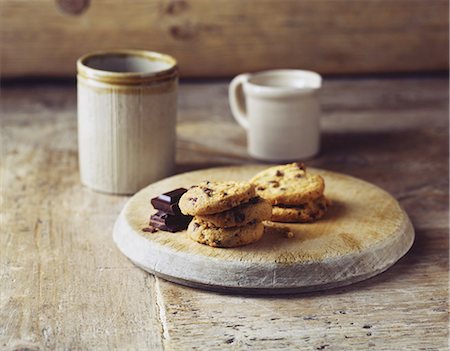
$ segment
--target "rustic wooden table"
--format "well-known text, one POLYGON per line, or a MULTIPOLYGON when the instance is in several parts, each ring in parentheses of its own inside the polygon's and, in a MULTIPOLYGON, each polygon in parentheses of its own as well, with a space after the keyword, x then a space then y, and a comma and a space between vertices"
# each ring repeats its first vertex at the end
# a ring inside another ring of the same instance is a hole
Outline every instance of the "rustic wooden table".
MULTIPOLYGON (((111 237, 113 223, 128 197, 100 195, 80 185, 77 164, 76 121, 76 90, 74 84, 14 83, 3 86, 1 92, 2 153, 1 166, 2 213, 0 244, 1 256, 0 287, 0 350, 74 349, 223 350, 228 349, 283 350, 447 350, 448 326, 448 83, 446 77, 434 77, 327 79, 323 91, 323 134, 322 153, 308 165, 349 174, 377 184, 394 195, 410 215, 416 230, 416 241, 410 252, 388 271, 367 281, 336 290, 300 295, 260 297, 217 294, 179 286, 154 277, 135 267, 115 247, 111 237)), ((254 162, 246 156, 244 132, 232 120, 227 104, 227 82, 183 83, 180 90, 177 157, 179 172, 213 166, 254 162)))

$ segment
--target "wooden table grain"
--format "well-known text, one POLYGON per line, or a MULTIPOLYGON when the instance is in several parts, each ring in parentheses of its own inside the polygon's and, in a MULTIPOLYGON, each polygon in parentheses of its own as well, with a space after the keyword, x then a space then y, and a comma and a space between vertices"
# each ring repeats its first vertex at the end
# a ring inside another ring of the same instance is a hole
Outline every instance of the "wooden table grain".
MULTIPOLYGON (((416 241, 409 253, 388 271, 370 280, 347 287, 323 292, 295 295, 261 297, 212 293, 179 286, 155 277, 135 267, 115 247, 111 236, 113 224, 127 197, 99 194, 80 185, 77 164, 76 113, 76 91, 74 83, 7 83, 1 89, 1 151, 0 320, 0 350, 104 350, 117 349, 174 350, 446 350, 448 346, 448 125, 448 79, 438 76, 417 77, 352 78, 326 79, 322 95, 323 115, 323 137, 321 155, 307 163, 312 166, 345 173, 373 182, 395 196, 410 215, 416 230, 416 241)), ((242 164, 253 162, 246 154, 244 132, 231 118, 227 103, 227 81, 204 82, 183 82, 180 91, 177 155, 177 172, 219 165, 242 164)))

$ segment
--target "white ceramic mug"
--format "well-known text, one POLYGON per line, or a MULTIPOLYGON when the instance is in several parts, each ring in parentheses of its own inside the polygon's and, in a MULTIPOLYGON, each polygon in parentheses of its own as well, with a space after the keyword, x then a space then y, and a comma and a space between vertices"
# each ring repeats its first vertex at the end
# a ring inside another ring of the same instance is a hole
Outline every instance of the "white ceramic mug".
POLYGON ((312 157, 319 151, 320 141, 320 107, 318 95, 322 80, 320 75, 310 71, 289 69, 265 71, 253 74, 241 74, 233 79, 229 87, 229 101, 232 113, 239 124, 247 130, 249 155, 258 159, 273 161, 301 160, 312 157))
POLYGON ((178 70, 175 59, 167 55, 141 50, 118 50, 110 52, 97 52, 83 56, 77 61, 78 99, 78 137, 80 174, 82 183, 91 188, 102 192, 120 194, 132 194, 150 183, 172 174, 174 169, 175 157, 177 101, 178 70))

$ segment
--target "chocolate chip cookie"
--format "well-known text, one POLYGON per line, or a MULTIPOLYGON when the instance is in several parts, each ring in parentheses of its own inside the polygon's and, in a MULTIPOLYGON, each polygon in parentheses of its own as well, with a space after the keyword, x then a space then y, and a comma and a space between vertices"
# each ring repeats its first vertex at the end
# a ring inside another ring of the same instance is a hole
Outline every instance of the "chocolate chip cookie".
POLYGON ((308 173, 305 167, 302 163, 292 163, 285 165, 277 166, 269 168, 259 173, 252 178, 250 182, 255 185, 257 194, 274 205, 280 204, 287 205, 294 205, 301 204, 319 198, 323 194, 325 186, 323 178, 320 175, 308 173))
POLYGON ((208 215, 197 215, 196 218, 208 227, 216 227, 227 228, 231 227, 244 226, 251 222, 259 222, 270 219, 272 214, 272 207, 270 203, 259 197, 254 197, 247 202, 224 212, 208 215))
POLYGON ((277 205, 273 206, 272 210, 272 214, 271 221, 278 222, 294 222, 305 223, 312 222, 321 218, 326 214, 327 210, 331 203, 330 200, 326 199, 325 196, 322 196, 317 199, 306 202, 302 204, 294 205, 277 205))
POLYGON ((254 185, 246 182, 219 182, 205 181, 190 188, 181 198, 179 202, 179 206, 183 214, 188 215, 207 215, 222 212, 230 209, 248 201, 256 195, 254 185))
POLYGON ((254 242, 258 240, 262 237, 264 230, 264 226, 261 222, 251 223, 241 227, 221 228, 214 228, 205 226, 203 222, 201 222, 194 218, 188 227, 187 232, 190 238, 200 243, 214 247, 236 247, 246 245, 254 242))

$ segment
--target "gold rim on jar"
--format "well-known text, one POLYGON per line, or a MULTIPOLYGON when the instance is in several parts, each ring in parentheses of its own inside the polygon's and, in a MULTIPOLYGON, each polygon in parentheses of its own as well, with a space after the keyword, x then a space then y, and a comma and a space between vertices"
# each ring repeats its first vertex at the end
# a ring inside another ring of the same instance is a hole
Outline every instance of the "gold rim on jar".
POLYGON ((77 67, 78 75, 86 79, 92 79, 100 82, 118 85, 138 85, 154 83, 158 83, 171 80, 178 77, 178 72, 177 61, 171 56, 155 52, 143 50, 114 50, 110 51, 100 51, 87 54, 77 60, 77 67), (151 62, 158 62, 167 64, 167 68, 161 70, 139 71, 130 72, 126 71, 122 72, 91 67, 88 65, 90 61, 103 57, 107 58, 120 57, 128 57, 136 57, 145 59, 151 62))

